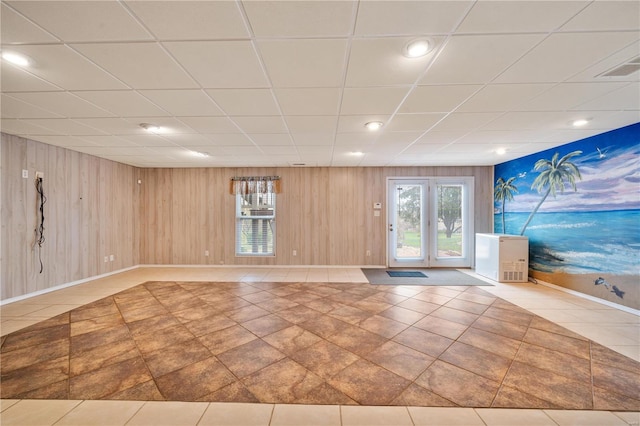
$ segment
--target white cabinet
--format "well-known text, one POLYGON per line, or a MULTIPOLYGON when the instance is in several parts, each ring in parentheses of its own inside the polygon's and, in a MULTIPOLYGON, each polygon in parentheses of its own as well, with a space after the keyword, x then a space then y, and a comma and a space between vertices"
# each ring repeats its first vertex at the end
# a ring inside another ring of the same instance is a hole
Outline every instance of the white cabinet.
POLYGON ((476 268, 476 273, 499 282, 528 282, 529 247, 528 237, 502 234, 489 234, 477 233, 476 236, 475 264, 476 268))

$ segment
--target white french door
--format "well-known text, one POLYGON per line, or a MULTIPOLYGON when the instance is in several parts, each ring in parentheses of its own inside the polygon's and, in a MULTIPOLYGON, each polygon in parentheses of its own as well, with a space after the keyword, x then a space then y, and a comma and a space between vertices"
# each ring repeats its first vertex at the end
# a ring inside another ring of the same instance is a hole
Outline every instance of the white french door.
POLYGON ((442 178, 389 178, 387 187, 388 223, 388 237, 387 262, 389 267, 472 267, 473 217, 473 177, 444 177, 442 178))

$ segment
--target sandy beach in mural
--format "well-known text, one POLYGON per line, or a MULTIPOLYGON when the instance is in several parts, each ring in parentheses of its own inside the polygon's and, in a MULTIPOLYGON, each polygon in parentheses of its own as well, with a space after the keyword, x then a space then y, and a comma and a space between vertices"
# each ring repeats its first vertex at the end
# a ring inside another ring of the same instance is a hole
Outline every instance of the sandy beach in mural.
POLYGON ((635 309, 640 309, 640 285, 638 276, 630 275, 619 275, 603 273, 589 274, 571 274, 559 272, 553 273, 534 271, 530 271, 531 276, 536 279, 552 284, 572 290, 591 295, 595 297, 635 309), (602 277, 605 282, 620 289, 625 292, 622 298, 618 297, 610 288, 606 288, 605 284, 595 285, 595 281, 602 277))

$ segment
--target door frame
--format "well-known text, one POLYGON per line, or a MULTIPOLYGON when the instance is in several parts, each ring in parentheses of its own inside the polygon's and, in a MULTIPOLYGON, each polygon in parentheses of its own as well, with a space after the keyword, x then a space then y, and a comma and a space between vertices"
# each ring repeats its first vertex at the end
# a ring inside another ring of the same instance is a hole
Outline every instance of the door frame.
POLYGON ((471 176, 401 176, 399 177, 386 177, 387 218, 385 231, 386 263, 386 267, 403 267, 391 261, 393 254, 391 250, 390 233, 389 229, 393 216, 392 207, 393 203, 390 202, 390 186, 392 181, 404 181, 408 183, 424 182, 426 186, 423 207, 426 206, 423 216, 425 235, 425 262, 407 263, 406 267, 410 268, 423 267, 421 268, 438 267, 465 268, 473 267, 474 261, 474 204, 475 178, 471 176), (437 227, 438 221, 437 206, 437 188, 438 184, 463 184, 462 215, 463 233, 462 256, 458 257, 437 257, 437 227))

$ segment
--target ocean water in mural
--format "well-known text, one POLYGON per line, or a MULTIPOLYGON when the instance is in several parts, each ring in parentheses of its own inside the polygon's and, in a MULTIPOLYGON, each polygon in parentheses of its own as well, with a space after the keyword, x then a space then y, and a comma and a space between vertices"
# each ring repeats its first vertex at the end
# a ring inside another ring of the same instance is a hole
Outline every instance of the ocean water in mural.
MULTIPOLYGON (((574 213, 554 212, 537 213, 527 228, 525 234, 529 237, 530 245, 531 268, 545 272, 561 272, 577 274, 592 273, 605 273, 625 275, 640 274, 640 243, 637 238, 640 227, 640 210, 625 210, 621 211, 601 211, 574 213)), ((521 229, 530 213, 510 213, 505 217, 506 229, 521 229)), ((501 220, 498 214, 495 214, 495 232, 501 233, 501 220)))
POLYGON ((503 220, 505 234, 526 235, 530 242, 530 268, 535 278, 537 272, 554 283, 640 308, 640 123, 497 165, 494 170, 496 185, 494 232, 503 233, 503 220))

